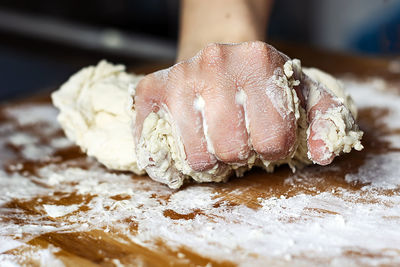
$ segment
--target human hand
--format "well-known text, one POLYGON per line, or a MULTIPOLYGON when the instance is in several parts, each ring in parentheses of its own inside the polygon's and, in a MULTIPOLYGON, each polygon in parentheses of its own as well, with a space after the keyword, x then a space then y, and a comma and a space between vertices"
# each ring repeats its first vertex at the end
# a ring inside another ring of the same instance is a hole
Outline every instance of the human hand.
MULTIPOLYGON (((204 171, 213 167, 218 161, 228 164, 246 164, 249 157, 256 153, 264 160, 275 161, 288 157, 295 150, 297 122, 292 90, 276 81, 284 76, 284 65, 289 58, 272 47, 262 42, 257 41, 238 44, 210 44, 191 59, 180 62, 168 69, 155 72, 143 78, 136 88, 135 101, 136 117, 135 138, 137 144, 140 138, 144 120, 151 113, 163 109, 170 115, 183 143, 189 166, 196 171, 204 171)), ((329 164, 335 156, 320 137, 317 131, 331 126, 332 122, 319 116, 331 108, 343 105, 339 100, 321 85, 317 85, 302 72, 294 70, 293 77, 300 81, 300 85, 292 85, 302 107, 306 110, 310 132, 308 136, 308 147, 310 159, 321 165, 329 164), (313 96, 310 95, 310 88, 313 88, 313 96)))

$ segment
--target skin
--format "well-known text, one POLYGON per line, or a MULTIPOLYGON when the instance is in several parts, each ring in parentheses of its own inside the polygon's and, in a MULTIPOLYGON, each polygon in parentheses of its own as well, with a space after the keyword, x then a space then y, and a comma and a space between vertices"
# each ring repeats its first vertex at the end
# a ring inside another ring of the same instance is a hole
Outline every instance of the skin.
POLYGON ((249 41, 266 41, 267 21, 272 5, 272 0, 181 0, 180 30, 179 35, 179 46, 177 60, 179 62, 191 58, 199 51, 211 43, 237 43, 249 41))
MULTIPOLYGON (((284 90, 271 81, 275 70, 282 67, 289 58, 260 40, 265 40, 266 23, 272 1, 248 0, 183 0, 182 5, 181 26, 177 64, 169 68, 147 75, 139 84, 136 90, 135 103, 137 112, 135 138, 137 143, 141 133, 143 122, 150 112, 156 112, 160 109, 166 109, 170 114, 181 136, 189 165, 196 171, 204 171, 210 169, 219 161, 226 163, 244 163, 253 153, 257 153, 267 160, 273 161, 285 158, 292 152, 296 139, 296 122, 294 113, 289 111, 284 90), (207 133, 214 149, 214 155, 208 151, 203 126, 203 116, 193 103, 200 97, 205 101, 204 115, 208 128, 207 133), (246 95, 246 109, 236 101, 236 95, 241 89, 246 95), (248 132, 246 128, 245 111, 248 119, 248 132), (233 45, 223 44, 232 42, 237 43, 233 45)), ((302 105, 306 108, 311 131, 308 142, 312 160, 321 165, 329 164, 335 158, 328 150, 324 142, 315 138, 317 126, 333 124, 329 121, 314 120, 318 112, 326 112, 329 108, 342 104, 336 101, 324 88, 320 88, 322 98, 313 106, 307 103, 308 89, 304 80, 308 78, 303 73, 294 73, 301 82, 295 89, 302 105), (324 157, 324 152, 328 152, 328 157, 324 157)))

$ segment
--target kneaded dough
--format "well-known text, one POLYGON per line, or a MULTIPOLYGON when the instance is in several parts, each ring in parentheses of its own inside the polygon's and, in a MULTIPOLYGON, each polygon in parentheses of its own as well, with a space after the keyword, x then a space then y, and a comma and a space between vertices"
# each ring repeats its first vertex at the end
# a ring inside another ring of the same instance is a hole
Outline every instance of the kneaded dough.
POLYGON ((73 141, 85 152, 90 156, 94 157, 108 168, 116 170, 130 171, 140 174, 146 173, 137 166, 137 160, 135 152, 135 146, 132 134, 132 112, 128 109, 131 106, 132 98, 129 92, 131 86, 135 86, 142 77, 128 74, 125 71, 125 67, 121 65, 113 65, 102 60, 97 66, 92 66, 84 68, 74 75, 57 91, 52 94, 52 100, 54 105, 60 109, 58 120, 68 138, 73 141))
MULTIPOLYGON (((329 92, 349 108, 333 109, 321 116, 332 121, 337 127, 332 129, 321 129, 321 138, 327 143, 329 150, 337 155, 343 152, 348 152, 353 148, 359 150, 363 148, 360 142, 362 134, 355 123, 356 109, 350 97, 346 95, 341 84, 331 76, 319 70, 302 68, 299 60, 288 60, 285 64, 283 69, 278 68, 272 78, 275 83, 284 90, 289 106, 288 112, 294 112, 297 120, 297 140, 292 152, 287 158, 273 162, 266 161, 256 155, 249 158, 247 163, 243 165, 218 163, 212 169, 201 172, 194 171, 188 164, 183 146, 177 128, 169 115, 167 107, 156 113, 150 113, 144 122, 141 137, 136 148, 133 137, 133 130, 136 114, 133 101, 136 86, 142 77, 137 75, 125 73, 125 66, 111 64, 103 60, 96 66, 91 66, 83 69, 74 75, 57 91, 52 94, 53 104, 61 110, 58 119, 68 138, 74 141, 89 155, 94 157, 108 168, 118 170, 131 171, 137 174, 147 173, 152 179, 166 184, 172 188, 179 188, 186 180, 193 179, 198 182, 215 182, 226 181, 234 172, 238 177, 254 166, 259 166, 271 172, 276 165, 287 164, 293 169, 312 163, 309 158, 307 146, 308 127, 306 115, 306 111, 301 107, 293 86, 300 84, 294 77, 294 70, 303 71, 311 80, 310 87, 322 85, 328 88, 329 92)), ((318 94, 314 87, 307 96, 318 101, 318 94)))

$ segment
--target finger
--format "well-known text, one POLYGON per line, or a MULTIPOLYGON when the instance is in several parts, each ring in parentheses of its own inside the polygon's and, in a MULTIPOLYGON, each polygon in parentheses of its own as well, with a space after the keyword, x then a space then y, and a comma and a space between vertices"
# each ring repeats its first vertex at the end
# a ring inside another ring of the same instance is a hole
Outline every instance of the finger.
POLYGON ((283 75, 283 67, 285 60, 278 51, 262 42, 252 42, 237 47, 241 53, 235 53, 234 61, 241 62, 240 68, 236 70, 236 74, 247 96, 247 112, 250 136, 251 142, 255 151, 260 154, 266 160, 272 161, 282 159, 289 155, 293 150, 296 138, 296 120, 294 112, 289 109, 289 102, 286 90, 276 83, 273 75, 283 75))
POLYGON ((224 54, 227 47, 214 44, 205 48, 197 60, 198 72, 201 80, 207 81, 207 86, 202 87, 200 92, 201 96, 204 100, 205 104, 204 114, 207 127, 207 133, 210 144, 217 158, 226 163, 244 163, 248 159, 250 151, 248 140, 248 134, 246 128, 245 116, 242 104, 238 98, 241 92, 237 88, 234 80, 228 75, 226 75, 225 57, 229 55, 224 54))
POLYGON ((327 120, 314 120, 310 125, 310 133, 308 139, 308 149, 310 153, 311 159, 312 160, 320 165, 326 165, 330 164, 333 160, 335 156, 329 149, 326 144, 319 135, 319 132, 323 129, 328 129, 335 126, 331 121, 327 120))
POLYGON ((169 69, 165 69, 146 76, 139 83, 136 88, 135 93, 134 99, 136 112, 135 127, 135 134, 136 144, 140 138, 142 132, 143 122, 151 112, 157 112, 160 108, 162 104, 165 100, 166 92, 166 76, 168 75, 169 69))
POLYGON ((169 111, 173 119, 183 143, 188 163, 191 168, 196 171, 204 171, 213 167, 217 162, 216 158, 207 150, 207 144, 203 129, 203 124, 201 112, 195 108, 195 104, 197 87, 201 86, 196 80, 190 64, 186 62, 175 65, 171 70, 167 88, 169 92, 166 101, 169 111))
POLYGON ((336 125, 328 119, 324 118, 324 114, 326 114, 329 109, 344 105, 322 85, 312 80, 308 77, 306 77, 306 84, 309 89, 307 103, 307 114, 309 123, 308 150, 312 161, 320 165, 326 165, 331 163, 334 159, 335 155, 328 147, 324 140, 323 140, 327 134, 332 129, 336 129, 336 125))

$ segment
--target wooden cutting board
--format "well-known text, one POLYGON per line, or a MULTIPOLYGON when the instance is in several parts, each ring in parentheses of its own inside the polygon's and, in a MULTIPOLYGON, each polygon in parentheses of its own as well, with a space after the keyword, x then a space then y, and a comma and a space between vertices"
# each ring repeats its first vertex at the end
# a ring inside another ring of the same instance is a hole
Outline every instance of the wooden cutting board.
POLYGON ((287 166, 279 167, 273 174, 255 169, 241 178, 231 179, 228 183, 214 184, 188 184, 180 190, 172 190, 144 176, 107 170, 93 159, 86 156, 66 139, 56 120, 57 113, 47 98, 21 101, 5 105, 0 108, 0 264, 12 263, 49 266, 138 266, 195 266, 316 265, 400 265, 400 74, 396 72, 396 62, 349 57, 316 52, 310 56, 298 49, 305 62, 339 74, 360 107, 358 122, 365 134, 363 140, 364 150, 344 155, 326 167, 311 166, 293 173, 287 166), (351 72, 352 76, 343 76, 344 72, 351 72), (376 73, 380 77, 372 77, 370 73, 376 73))

